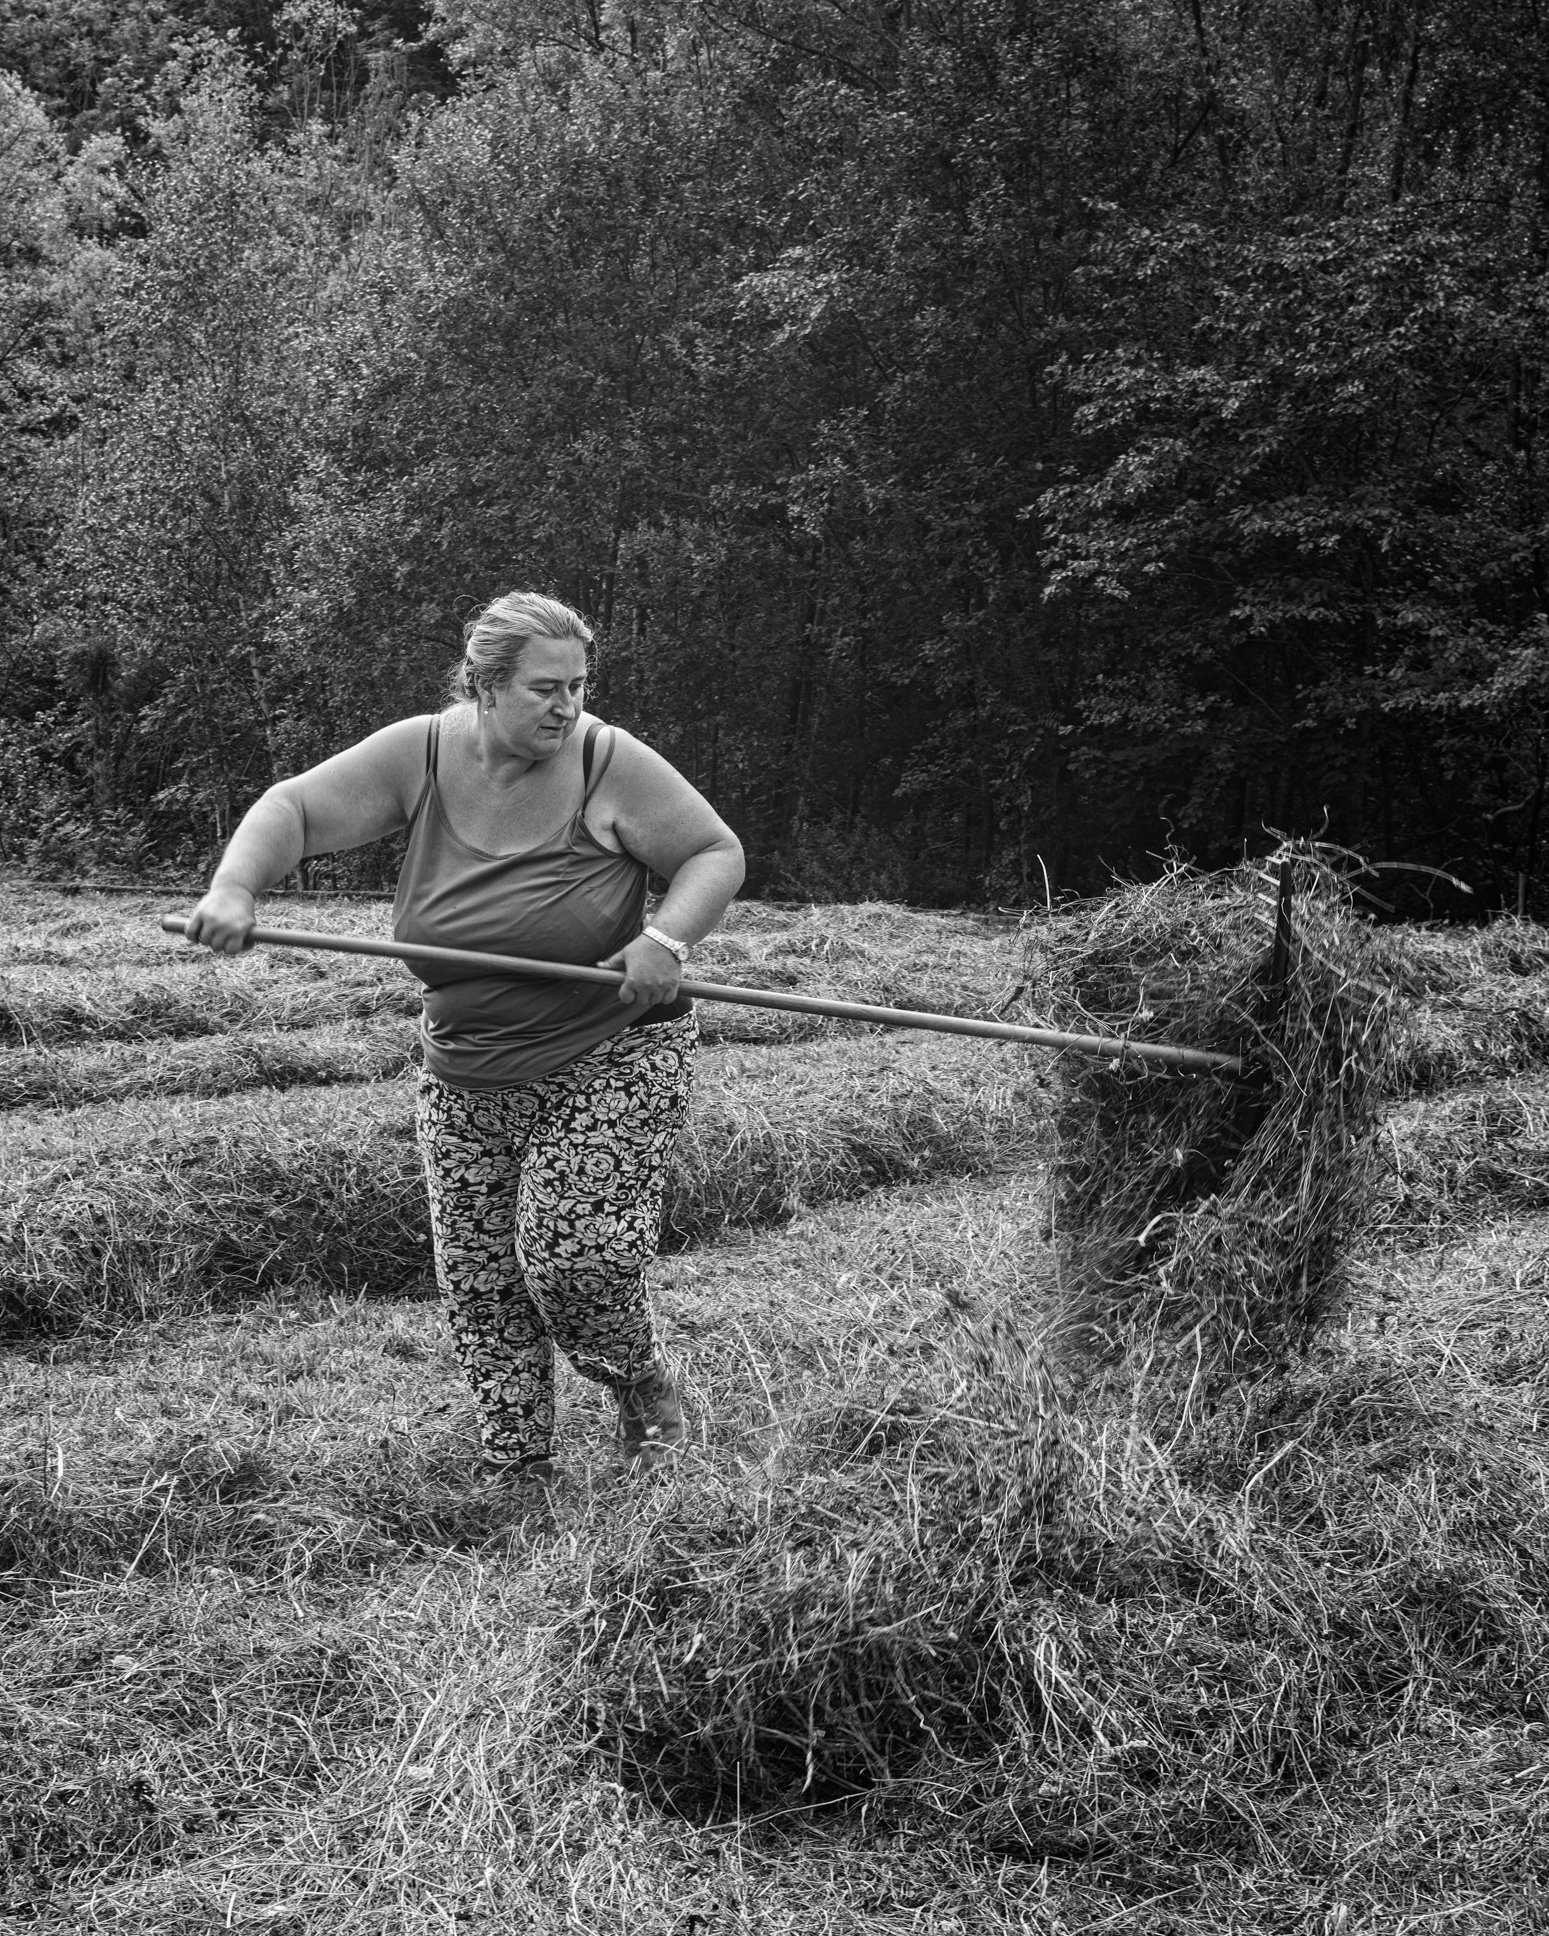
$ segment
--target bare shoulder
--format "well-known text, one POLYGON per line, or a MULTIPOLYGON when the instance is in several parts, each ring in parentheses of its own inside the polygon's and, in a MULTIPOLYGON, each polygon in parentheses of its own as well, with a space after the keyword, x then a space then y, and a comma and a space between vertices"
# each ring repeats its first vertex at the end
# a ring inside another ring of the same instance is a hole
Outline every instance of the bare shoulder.
POLYGON ((612 741, 612 749, 606 780, 610 792, 639 799, 657 793, 669 795, 679 788, 694 791, 689 783, 670 762, 648 744, 623 728, 607 722, 599 722, 612 741))
POLYGON ((397 720, 369 735, 358 744, 360 749, 372 748, 375 756, 387 762, 406 762, 422 771, 425 766, 432 725, 439 721, 443 734, 451 729, 450 715, 426 713, 397 720))
POLYGON ((361 843, 406 824, 423 784, 430 729, 434 715, 425 714, 395 721, 281 785, 301 806, 308 828, 308 852, 361 843))
POLYGON ((615 726, 612 756, 598 793, 595 829, 606 844, 617 845, 669 879, 687 858, 712 846, 736 846, 735 838, 701 793, 672 763, 639 737, 615 726))

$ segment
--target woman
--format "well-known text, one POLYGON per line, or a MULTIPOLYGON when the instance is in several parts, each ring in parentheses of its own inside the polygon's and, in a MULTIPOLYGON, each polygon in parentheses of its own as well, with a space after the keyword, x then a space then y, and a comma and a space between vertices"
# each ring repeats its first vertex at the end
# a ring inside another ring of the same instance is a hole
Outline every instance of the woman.
POLYGON ((657 753, 584 711, 590 629, 573 609, 534 593, 497 598, 468 628, 446 711, 399 721, 263 795, 241 822, 185 931, 189 940, 238 953, 255 922, 255 896, 311 857, 410 829, 394 907, 395 939, 621 969, 622 986, 417 971, 425 983, 416 1130, 428 1185, 436 1268, 459 1361, 479 1404, 485 1471, 499 1479, 551 1477, 554 1347, 619 1396, 619 1438, 631 1464, 667 1460, 686 1437, 679 1397, 657 1351, 644 1271, 656 1248, 668 1161, 687 1108, 697 1021, 677 989, 689 948, 714 928, 744 879, 740 843, 700 794, 657 753), (669 883, 652 924, 643 922, 650 872, 669 883))

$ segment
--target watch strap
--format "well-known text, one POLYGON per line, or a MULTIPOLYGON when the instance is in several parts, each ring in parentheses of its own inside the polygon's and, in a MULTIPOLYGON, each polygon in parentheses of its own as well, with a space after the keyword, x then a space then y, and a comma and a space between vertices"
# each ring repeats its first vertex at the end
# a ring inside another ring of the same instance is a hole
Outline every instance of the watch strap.
POLYGON ((677 959, 681 966, 686 965, 690 952, 688 944, 675 939, 655 926, 647 925, 641 930, 644 936, 671 952, 677 959))

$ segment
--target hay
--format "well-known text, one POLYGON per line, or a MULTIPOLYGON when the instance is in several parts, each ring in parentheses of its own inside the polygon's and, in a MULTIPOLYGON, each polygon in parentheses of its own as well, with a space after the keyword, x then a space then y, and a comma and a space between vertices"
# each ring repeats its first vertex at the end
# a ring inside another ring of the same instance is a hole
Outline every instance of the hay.
MULTIPOLYGON (((172 1075, 185 1083, 203 1070, 213 1095, 140 1094, 141 1081, 173 1059, 146 1051, 124 1061, 128 1100, 75 1110, 18 1112, 0 1119, 0 1158, 13 1182, 12 1201, 0 1211, 0 1337, 57 1334, 239 1304, 305 1284, 336 1292, 409 1297, 432 1294, 428 1219, 412 1128, 412 1089, 404 1079, 221 1095, 219 1077, 229 1060, 208 1050, 176 1057, 172 1075)), ((1009 1051, 931 1038, 870 1035, 839 1042, 821 1064, 793 1070, 781 1049, 740 1049, 723 1068, 706 1054, 701 1090, 667 1188, 662 1247, 675 1251, 726 1230, 784 1223, 807 1206, 850 1199, 881 1183, 992 1173, 1037 1154, 1047 1143, 1047 1104, 1037 1078, 1009 1051)), ((329 1046, 295 1031, 294 1073, 329 1046)))
POLYGON ((1274 1364, 1305 1345, 1337 1290, 1342 1257, 1366 1190, 1371 1130, 1391 1066, 1394 993, 1391 951, 1355 910, 1348 881, 1326 849, 1291 844, 1265 864, 1209 877, 1175 865, 1157 882, 1113 892, 1086 921, 1052 924, 1029 951, 1028 977, 1054 1008, 1068 989, 1061 1024, 1246 1055, 1245 1077, 1183 1073, 1131 1061, 1066 1060, 1058 1126, 1060 1161, 1056 1217, 1071 1333, 1096 1354, 1183 1345, 1206 1377, 1274 1364), (1284 993, 1270 981, 1278 865, 1291 862, 1294 898, 1284 993))
POLYGON ((1484 1216, 1528 1216, 1549 1210, 1549 1082, 1542 1076, 1480 1088, 1473 1087, 1421 1102, 1407 1101, 1395 1107, 1384 1124, 1378 1147, 1382 1171, 1377 1200, 1386 1234, 1405 1244, 1441 1242, 1484 1216))
POLYGON ((49 963, 0 974, 0 1047, 34 1049, 80 1043, 151 1043, 165 1038, 218 1036, 230 1032, 289 1030, 372 1022, 380 1017, 415 1017, 419 1010, 419 993, 394 963, 384 972, 328 975, 315 964, 260 956, 233 958, 170 950, 162 960, 126 965, 98 962, 64 968, 49 963))
MULTIPOLYGON (((965 1308, 1014 1311, 1036 1335, 1050 1269, 1033 1166, 990 1187, 897 1190, 771 1234, 664 1260, 660 1309, 701 1430, 675 1479, 616 1489, 601 1482, 609 1406, 577 1380, 564 1411, 556 1531, 530 1527, 467 1488, 477 1429, 433 1310, 273 1290, 241 1314, 0 1353, 0 1594, 13 1594, 0 1669, 0 1914, 77 1932, 304 1926, 350 1935, 425 1928, 875 1930, 1396 1928, 1405 1922, 1535 1932, 1548 1886, 1549 1500, 1544 1458, 1544 1218, 1524 1185, 1542 1174, 1544 1093, 1485 1032, 1450 1049, 1511 1070, 1511 1089, 1436 1104, 1430 1121, 1402 1102, 1375 1145, 1401 1151, 1414 1249, 1381 1227, 1352 1265, 1361 1299, 1282 1374, 1244 1382, 1148 1440, 1169 1365, 1133 1359, 1073 1397, 1011 1320, 959 1329, 965 1308)), ((864 1102, 885 1094, 871 1154, 890 1150, 912 1083, 920 1141, 897 1174, 941 1174, 957 1145, 987 1161, 1000 1125, 1042 1135, 1045 1058, 975 1045, 916 1064, 898 1035, 727 1058, 705 1057, 705 1216, 733 1223, 730 1180, 773 1213, 865 1187, 864 1102)), ((0 1153, 53 1174, 32 1228, 121 1179, 121 1230, 195 1286, 203 1202, 288 1276, 303 1233, 274 1213, 315 1187, 324 1226, 345 1179, 317 1159, 332 1138, 378 1178, 413 1156, 401 1140, 329 1129, 324 1096, 295 1091, 190 1107, 204 1140, 170 1161, 183 1104, 14 1115, 0 1153)), ((1496 930, 1404 938, 1395 980, 1423 1020, 1478 1015, 1509 985, 1527 1015, 1540 971, 1496 930)), ((881 996, 899 946, 935 946, 927 927, 829 909, 804 921, 812 961, 881 996), (886 966, 844 958, 876 926, 886 966)), ((151 1039, 123 1054, 125 1088, 215 1080, 235 1040, 191 1037, 175 1059, 151 1039)), ((752 910, 733 927, 776 979, 801 957, 798 919, 752 910)), ((1037 959, 1051 989, 1085 948, 1089 911, 1040 924, 1037 959)), ((84 1217, 71 1224, 70 1286, 98 1297, 104 1263, 84 1217)), ((80 1088, 111 1070, 87 1038, 59 1060, 80 1088)), ((930 1005, 996 1007, 966 982, 930 1005)))
POLYGON ((136 1042, 90 1041, 57 1048, 0 1049, 0 1110, 15 1110, 29 1105, 60 1109, 153 1096, 214 1097, 245 1090, 350 1084, 395 1078, 410 1073, 419 1061, 418 1033, 407 1019, 364 1020, 342 1025, 280 1029, 249 1027, 199 1036, 164 1036, 136 1042))
POLYGON ((594 1564, 578 1650, 595 1742, 621 1780, 666 1810, 696 1821, 785 1817, 863 1797, 877 1832, 939 1835, 1021 1860, 1078 1861, 1184 1887, 1201 1859, 1247 1877, 1291 1861, 1326 1862, 1332 1796, 1364 1807, 1362 1763, 1414 1735, 1416 1704, 1467 1710, 1484 1729, 1542 1709, 1549 1520, 1531 1388, 1481 1404, 1467 1376, 1451 1391, 1377 1342, 1238 1387, 1160 1447, 1127 1420, 1072 1405, 1060 1377, 1014 1317, 967 1325, 936 1366, 793 1421, 784 1480, 761 1500, 687 1484, 624 1555, 594 1564))
POLYGON ((966 1044, 933 1037, 874 1034, 836 1043, 822 1060, 796 1060, 778 1050, 741 1050, 704 1058, 705 1080, 678 1147, 664 1208, 663 1249, 674 1249, 704 1241, 727 1227, 758 1227, 782 1222, 809 1206, 851 1200, 879 1187, 946 1177, 987 1175, 1033 1161, 1048 1150, 1048 1101, 1043 1072, 1000 1045, 966 1044))
POLYGON ((762 1500, 728 1492, 712 1514, 692 1494, 618 1565, 594 1576, 581 1653, 598 1740, 609 1743, 625 1778, 674 1810, 708 1817, 834 1801, 907 1776, 927 1754, 986 1747, 1008 1734, 1058 1732, 1073 1724, 1053 1608, 1042 1623, 1026 1594, 1029 1572, 1059 1508, 1066 1415, 1042 1352, 1008 1323, 964 1327, 953 1352, 911 1387, 849 1400, 802 1422, 786 1450, 784 1483, 762 1500))
POLYGON ((405 1083, 275 1091, 257 1109, 249 1096, 146 1099, 76 1111, 23 1113, 0 1124, 0 1155, 14 1184, 12 1200, 0 1213, 0 1337, 58 1336, 238 1304, 291 1287, 322 1285, 332 1292, 423 1295, 429 1290, 429 1244, 405 1083))
POLYGON ((1399 1020, 1394 1081, 1400 1093, 1417 1096, 1462 1083, 1512 1076, 1549 1062, 1549 928, 1520 919, 1502 917, 1483 928, 1405 929, 1399 963, 1405 1006, 1399 1020))

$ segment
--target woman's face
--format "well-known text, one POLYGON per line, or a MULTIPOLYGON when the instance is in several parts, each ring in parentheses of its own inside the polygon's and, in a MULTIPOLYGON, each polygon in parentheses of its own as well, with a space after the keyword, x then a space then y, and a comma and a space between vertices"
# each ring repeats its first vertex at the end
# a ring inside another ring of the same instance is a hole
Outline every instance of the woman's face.
POLYGON ((585 643, 577 639, 533 639, 527 643, 509 680, 493 693, 494 705, 482 716, 492 725, 501 743, 511 752, 542 761, 559 752, 574 729, 584 706, 587 659, 585 643))

